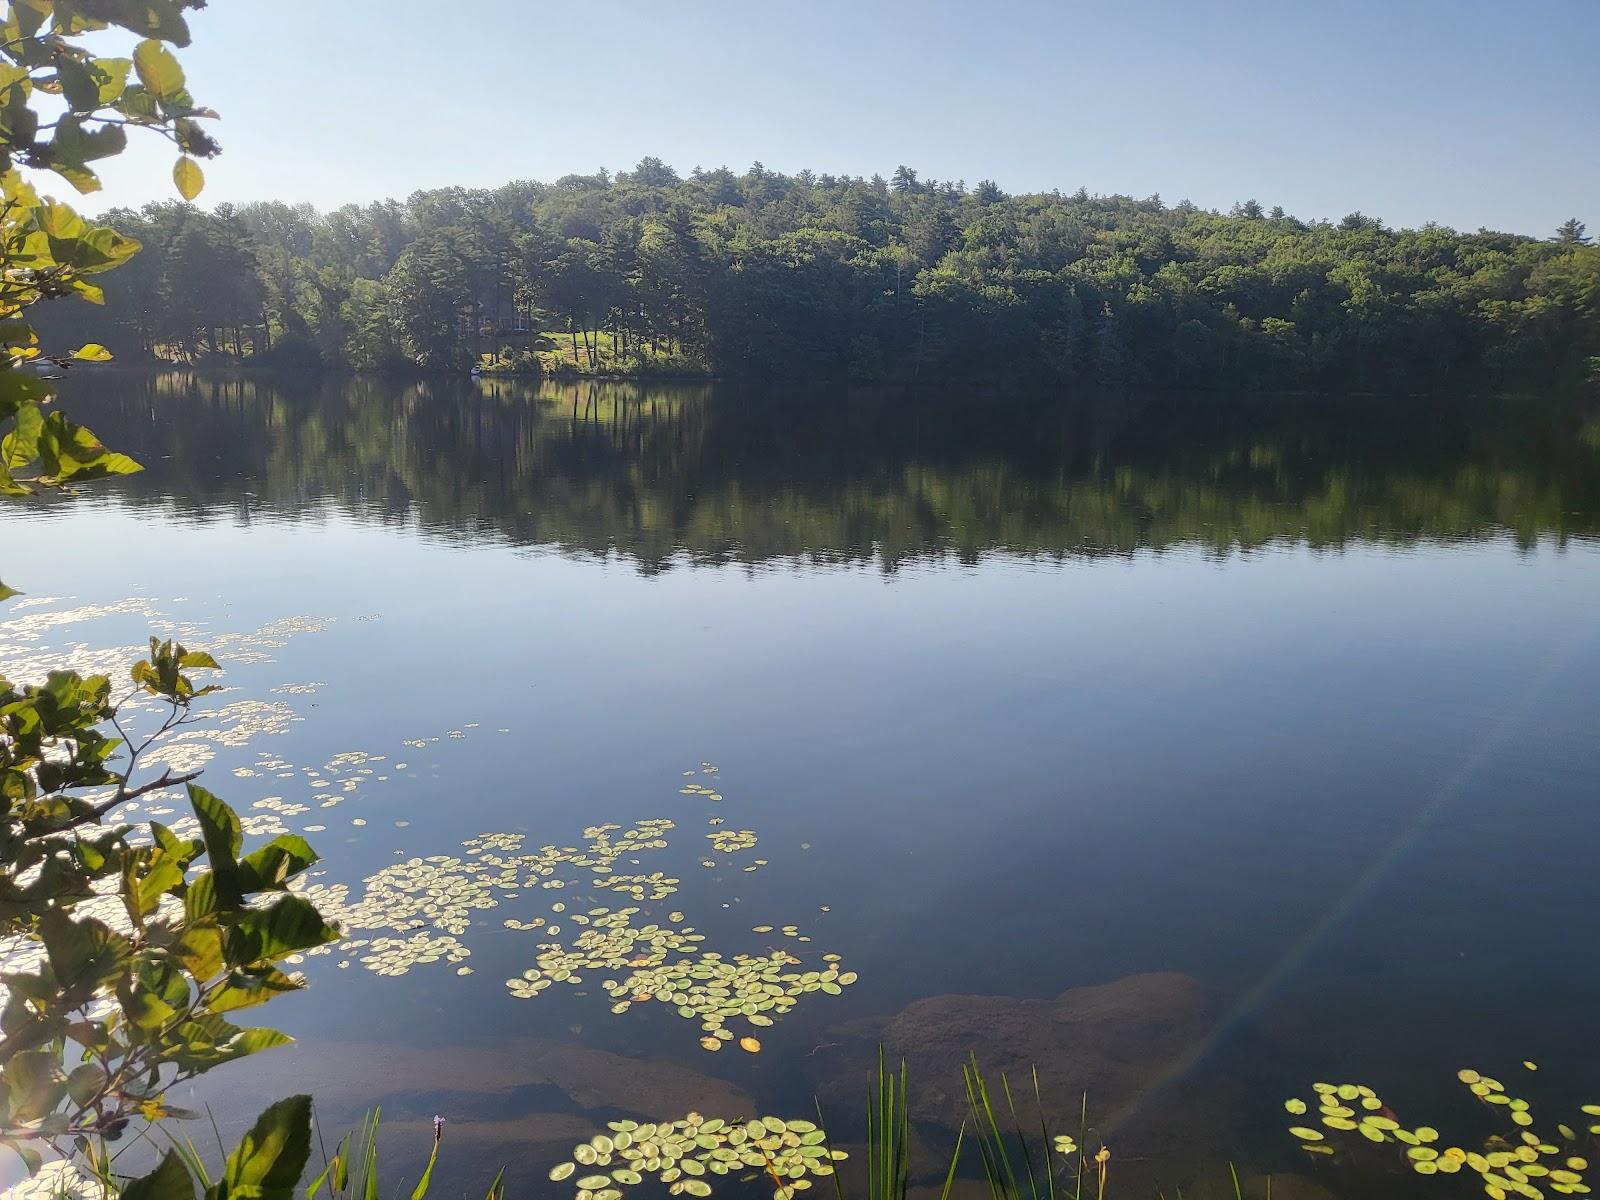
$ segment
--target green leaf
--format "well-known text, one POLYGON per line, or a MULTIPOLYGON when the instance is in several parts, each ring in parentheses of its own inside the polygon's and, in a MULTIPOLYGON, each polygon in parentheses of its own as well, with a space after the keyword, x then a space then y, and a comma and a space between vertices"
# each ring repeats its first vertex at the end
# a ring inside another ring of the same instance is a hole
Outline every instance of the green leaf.
POLYGON ((231 964, 238 965, 278 960, 286 955, 323 945, 338 938, 338 930, 327 923, 309 900, 293 894, 284 894, 267 908, 254 908, 244 911, 226 935, 227 958, 231 964))
POLYGON ((130 120, 142 123, 157 122, 160 116, 155 97, 143 84, 133 83, 127 86, 120 100, 120 107, 130 120))
POLYGON ((57 162, 52 165, 54 172, 68 181, 79 194, 88 195, 100 191, 103 185, 96 173, 80 163, 57 162))
POLYGON ((131 942, 92 917, 76 922, 60 908, 50 908, 40 919, 39 930, 52 970, 61 986, 69 991, 90 992, 119 973, 132 952, 131 942))
POLYGON ((150 863, 147 871, 132 882, 131 895, 125 895, 125 903, 131 900, 139 919, 155 911, 162 897, 182 884, 184 877, 183 862, 167 853, 150 863))
POLYGON ((221 1179, 207 1193, 208 1200, 224 1200, 228 1197, 248 1197, 252 1200, 290 1200, 310 1155, 310 1096, 299 1095, 275 1103, 264 1112, 228 1159, 221 1179))
MULTIPOLYGON (((51 385, 44 378, 15 369, 0 368, 0 421, 8 419, 25 403, 44 401, 52 395, 51 385)), ((7 338, 6 345, 31 345, 36 339, 18 339, 14 335, 7 338)))
POLYGON ((16 21, 20 33, 23 37, 30 38, 40 29, 50 12, 50 6, 27 0, 9 5, 12 19, 16 21))
POLYGON ((91 63, 64 56, 58 61, 57 72, 63 94, 72 110, 82 113, 91 112, 100 105, 100 90, 99 81, 91 63))
POLYGON ((31 1050, 13 1055, 4 1068, 3 1077, 9 1096, 10 1110, 7 1125, 37 1120, 54 1111, 68 1092, 67 1082, 61 1071, 58 1055, 42 1050, 31 1050))
POLYGON ((242 1028, 230 1041, 231 1057, 243 1057, 266 1050, 294 1044, 293 1038, 279 1031, 263 1027, 242 1028))
POLYGON ((195 160, 187 156, 180 156, 173 169, 173 178, 180 195, 187 201, 193 202, 203 191, 205 184, 203 171, 195 160))
POLYGON ((89 343, 72 353, 72 357, 80 361, 101 363, 110 361, 114 358, 112 354, 105 346, 95 343, 89 343))
POLYGON ((180 838, 161 822, 153 821, 148 824, 157 846, 168 854, 182 861, 187 865, 203 848, 203 842, 180 838))
POLYGON ((38 454, 45 482, 53 484, 135 473, 143 469, 128 456, 108 450, 91 431, 73 422, 60 412, 52 412, 45 419, 38 443, 38 454))
POLYGON ((440 1142, 440 1126, 436 1123, 431 1152, 425 1168, 419 1180, 412 1193, 411 1200, 424 1200, 430 1187, 432 1174, 437 1161, 440 1142))
POLYGON ((267 1028, 239 1028, 226 1021, 219 1013, 205 1013, 163 1033, 162 1044, 166 1058, 186 1070, 205 1071, 220 1065, 270 1049, 291 1044, 293 1039, 278 1031, 267 1028))
MULTIPOLYGON (((188 987, 182 986, 182 996, 164 997, 159 990, 160 980, 127 982, 118 988, 118 999, 129 1022, 137 1029, 150 1032, 162 1029, 179 1016, 179 1009, 170 1001, 175 1000, 181 1005, 188 1001, 188 987), (158 987, 149 986, 153 981, 158 987)), ((171 972, 181 979, 179 973, 171 972)))
POLYGON ((334 1164, 331 1159, 309 1184, 306 1192, 307 1200, 314 1200, 327 1181, 334 1164))
POLYGON ((85 1063, 73 1070, 67 1078, 68 1093, 73 1102, 80 1105, 88 1104, 106 1084, 108 1078, 104 1069, 96 1063, 85 1063))
POLYGON ((194 1200, 195 1192, 192 1178, 176 1150, 169 1150, 155 1170, 126 1184, 120 1192, 121 1200, 194 1200))
POLYGON ((172 0, 117 0, 115 6, 117 23, 124 28, 184 47, 190 44, 190 34, 179 5, 172 0))
POLYGON ((214 876, 217 903, 228 909, 238 908, 244 901, 238 878, 237 856, 242 844, 242 832, 238 816, 220 799, 205 789, 192 784, 188 788, 188 795, 199 822, 214 876))
POLYGON ((218 1013, 235 1011, 264 1003, 275 996, 299 989, 304 985, 273 967, 259 969, 240 969, 232 972, 226 985, 213 993, 207 1006, 209 1011, 218 1013))
POLYGON ((173 97, 183 90, 185 83, 184 73, 175 56, 160 42, 153 39, 148 39, 139 43, 133 54, 134 68, 140 81, 147 90, 159 100, 173 97))
POLYGON ((132 59, 124 58, 99 58, 94 61, 97 72, 98 95, 97 100, 98 107, 112 105, 120 98, 126 88, 128 79, 133 69, 132 59))
POLYGON ((24 468, 38 457, 39 443, 44 427, 44 415, 37 403, 26 403, 18 410, 15 417, 15 428, 0 444, 0 462, 9 472, 24 468))
POLYGON ((307 869, 318 861, 318 855, 304 839, 296 835, 281 835, 265 846, 251 853, 240 862, 239 882, 242 889, 249 892, 280 889, 287 880, 307 869))
POLYGON ((118 155, 126 149, 127 139, 125 129, 119 125, 105 125, 93 130, 85 130, 76 118, 62 117, 51 143, 52 167, 64 175, 68 167, 77 168, 88 162, 118 155))
POLYGON ((188 912, 189 922, 175 950, 179 960, 195 979, 203 983, 210 980, 224 968, 221 928, 214 920, 188 912))
POLYGON ((22 593, 15 589, 9 587, 0 580, 0 602, 3 602, 22 593))
POLYGON ((26 1172, 30 1178, 37 1175, 43 1164, 42 1154, 36 1149, 24 1143, 13 1142, 8 1145, 22 1159, 26 1172))

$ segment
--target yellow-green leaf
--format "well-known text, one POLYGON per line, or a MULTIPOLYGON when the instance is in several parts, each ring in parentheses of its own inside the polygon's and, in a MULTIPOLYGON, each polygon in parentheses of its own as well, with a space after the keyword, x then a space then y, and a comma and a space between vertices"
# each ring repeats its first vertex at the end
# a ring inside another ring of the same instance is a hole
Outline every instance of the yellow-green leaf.
POLYGON ((172 98, 183 89, 185 82, 184 74, 177 60, 161 42, 148 38, 136 47, 133 58, 135 70, 140 81, 149 92, 159 99, 172 98))
POLYGON ((203 173, 196 160, 184 155, 175 164, 173 172, 174 181, 181 196, 187 201, 192 201, 202 193, 205 182, 203 173))
POLYGON ((0 443, 0 463, 9 471, 15 471, 25 467, 37 458, 40 438, 44 429, 44 416, 37 403, 28 403, 21 406, 15 414, 15 428, 0 443))
POLYGON ((113 355, 105 346, 95 343, 90 343, 73 352, 72 357, 78 360, 88 362, 107 362, 112 360, 113 355))

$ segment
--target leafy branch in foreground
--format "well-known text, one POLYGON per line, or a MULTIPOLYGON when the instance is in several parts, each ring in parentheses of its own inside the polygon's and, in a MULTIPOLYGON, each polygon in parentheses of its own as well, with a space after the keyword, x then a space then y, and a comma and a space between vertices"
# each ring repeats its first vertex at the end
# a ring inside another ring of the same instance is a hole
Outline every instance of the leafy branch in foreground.
POLYGON ((109 227, 90 224, 66 205, 41 196, 20 168, 53 172, 84 194, 100 189, 100 181, 89 164, 123 152, 129 127, 144 129, 172 140, 182 152, 173 172, 179 193, 192 201, 204 185, 197 158, 212 158, 220 149, 199 122, 217 115, 197 105, 187 88, 183 70, 168 45, 186 46, 190 39, 184 11, 202 7, 205 0, 140 0, 136 3, 89 3, 84 0, 9 0, 0 23, 0 494, 18 495, 139 469, 132 459, 108 450, 94 435, 59 412, 44 413, 56 390, 39 368, 110 360, 110 352, 93 342, 69 354, 46 355, 25 312, 40 301, 74 296, 101 305, 105 295, 93 278, 126 262, 140 245, 109 227), (142 37, 130 57, 97 56, 82 44, 83 35, 116 28, 142 37))
POLYGON ((151 1173, 126 1183, 119 1192, 123 1200, 195 1200, 198 1183, 206 1200, 291 1200, 311 1154, 311 1097, 302 1094, 279 1101, 265 1110, 227 1158, 219 1174, 213 1177, 203 1157, 191 1143, 175 1144, 151 1173))
MULTIPOLYGON (((152 638, 149 657, 132 667, 132 692, 113 703, 109 677, 55 671, 40 685, 17 686, 0 677, 0 955, 6 965, 0 1021, 0 1137, 37 1172, 43 1148, 82 1159, 109 1184, 104 1142, 120 1137, 131 1121, 178 1115, 163 1099, 165 1090, 215 1066, 290 1040, 276 1030, 235 1026, 227 1017, 302 985, 277 965, 288 955, 330 942, 338 932, 286 884, 317 860, 304 839, 285 835, 245 855, 240 820, 221 800, 169 769, 142 783, 134 776, 151 745, 190 720, 191 704, 215 688, 195 685, 188 672, 218 668, 211 655, 152 638), (130 799, 187 783, 198 837, 152 822, 143 831, 104 822, 130 799), (123 716, 135 698, 159 703, 163 719, 142 739, 129 735, 123 716)), ((69 297, 104 303, 95 278, 137 253, 138 243, 41 196, 20 169, 52 171, 84 193, 100 188, 90 163, 122 153, 129 128, 144 128, 172 140, 182 152, 172 174, 180 195, 192 201, 204 184, 197 160, 219 150, 198 122, 216 115, 196 105, 171 47, 189 44, 185 13, 205 0, 8 0, 0 18, 0 495, 26 495, 140 468, 60 412, 44 412, 57 390, 40 368, 109 360, 105 347, 90 343, 69 355, 46 355, 26 314, 38 302, 69 297), (84 36, 112 28, 139 36, 130 58, 97 56, 82 43, 84 36)), ((309 1100, 299 1097, 268 1110, 207 1196, 289 1197, 308 1153, 309 1100)), ((171 1155, 157 1171, 125 1189, 143 1200, 183 1195, 188 1173, 171 1155)), ((17 593, 0 584, 0 602, 17 593)))
POLYGON ((92 1141, 119 1137, 131 1120, 180 1115, 162 1101, 164 1091, 212 1067, 289 1041, 273 1029, 236 1027, 226 1016, 301 986, 277 966, 288 955, 326 943, 337 935, 307 900, 286 892, 288 882, 317 861, 304 839, 286 835, 243 855, 240 821, 217 797, 191 783, 188 789, 199 837, 183 837, 156 821, 146 831, 102 821, 134 796, 193 779, 168 772, 142 784, 132 774, 140 758, 163 734, 190 721, 191 702, 214 689, 196 686, 187 671, 217 667, 211 656, 152 639, 150 656, 132 668, 133 696, 154 698, 166 711, 156 730, 140 741, 128 738, 107 677, 54 672, 43 686, 16 688, 0 679, 0 928, 13 969, 1 975, 7 994, 0 1015, 0 1137, 37 1169, 41 1145, 61 1154, 92 1154, 92 1141), (119 770, 113 759, 125 747, 129 754, 119 770))
MULTIPOLYGON (((310 1097, 298 1096, 276 1103, 259 1117, 250 1132, 228 1157, 220 1174, 214 1176, 193 1142, 173 1140, 173 1147, 155 1171, 122 1187, 120 1195, 127 1200, 195 1200, 197 1185, 207 1200, 291 1200, 306 1169, 314 1133, 321 1140, 312 1120, 310 1097)), ((380 1193, 379 1110, 372 1110, 353 1134, 346 1134, 330 1158, 324 1149, 322 1170, 304 1186, 307 1200, 314 1200, 325 1191, 330 1200, 376 1200, 380 1193)), ((411 1200, 424 1200, 431 1188, 445 1125, 443 1118, 435 1117, 431 1150, 425 1168, 410 1193, 411 1200)), ((484 1200, 505 1200, 504 1169, 495 1174, 484 1200)))

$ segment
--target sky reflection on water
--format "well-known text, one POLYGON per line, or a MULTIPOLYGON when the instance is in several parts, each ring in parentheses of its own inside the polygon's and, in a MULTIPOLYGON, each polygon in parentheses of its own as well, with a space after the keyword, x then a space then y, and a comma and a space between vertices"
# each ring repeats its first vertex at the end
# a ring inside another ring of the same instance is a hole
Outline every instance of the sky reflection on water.
POLYGON ((314 986, 275 1014, 301 1045, 201 1089, 229 1122, 289 1087, 318 1092, 335 1120, 380 1099, 405 1128, 445 1111, 454 1136, 533 1171, 582 1125, 643 1101, 678 1104, 697 1091, 800 1116, 848 1070, 827 1050, 922 998, 958 992, 1039 998, 1148 971, 1192 975, 1215 1001, 1180 1053, 1149 1064, 1136 1092, 1169 1075, 1207 1104, 1146 1105, 1178 1130, 1149 1153, 1295 1162, 1278 1139, 1280 1100, 1314 1077, 1365 1078, 1426 1105, 1468 1057, 1532 1058, 1600 1079, 1600 1056, 1582 1035, 1600 978, 1581 934, 1600 897, 1592 867, 1600 447, 1593 407, 1570 403, 1230 402, 1214 397, 1028 404, 981 398, 762 396, 717 390, 221 382, 104 375, 76 383, 73 412, 151 469, 73 500, 6 512, 8 526, 86 548, 72 561, 7 567, 7 583, 60 601, 0 615, 19 620, 141 596, 150 608, 0 639, 6 670, 49 648, 137 645, 153 623, 193 623, 195 642, 301 615, 321 625, 229 670, 230 699, 282 703, 302 719, 215 752, 207 782, 242 809, 277 796, 326 857, 325 882, 351 884, 410 856, 453 855, 486 831, 568 845, 587 825, 666 818, 678 824, 659 867, 684 881, 659 907, 682 910, 711 946, 760 951, 753 926, 797 924, 861 977, 761 1030, 761 1053, 705 1053, 671 1007, 616 1015, 598 985, 516 1000, 504 981, 535 965, 534 937, 502 922, 546 911, 554 892, 473 916, 468 976, 439 961, 394 978, 308 959, 314 986), (763 870, 700 866, 713 819, 756 832, 763 870), (383 758, 335 807, 321 808, 332 759, 354 751, 383 758), (716 763, 720 803, 679 791, 702 763, 716 763))

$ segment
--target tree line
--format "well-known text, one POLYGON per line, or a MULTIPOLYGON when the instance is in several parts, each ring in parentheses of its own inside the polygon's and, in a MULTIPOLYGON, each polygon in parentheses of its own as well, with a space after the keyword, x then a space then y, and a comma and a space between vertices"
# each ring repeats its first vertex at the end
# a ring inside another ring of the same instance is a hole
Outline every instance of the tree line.
POLYGON ((273 201, 205 210, 179 201, 108 213, 107 223, 144 244, 103 308, 51 313, 51 335, 96 340, 125 355, 387 369, 462 370, 486 354, 502 362, 586 373, 670 373, 887 380, 968 377, 1013 369, 1043 378, 1116 384, 1522 385, 1578 377, 1600 353, 1600 251, 1575 219, 1546 239, 1483 230, 1395 229, 1358 211, 1336 222, 1306 221, 1248 200, 1224 214, 1186 203, 1073 193, 1007 195, 993 184, 924 180, 905 166, 886 179, 719 169, 679 174, 650 157, 631 171, 510 184, 493 190, 446 189, 325 213, 273 201))

